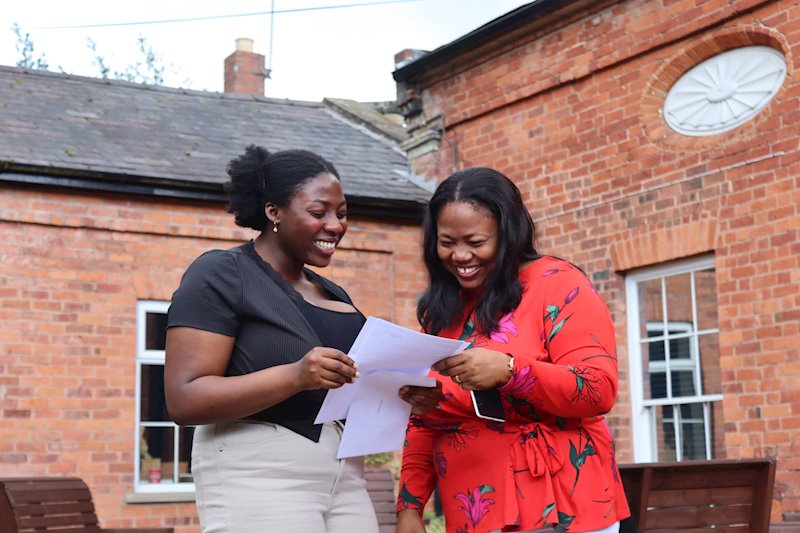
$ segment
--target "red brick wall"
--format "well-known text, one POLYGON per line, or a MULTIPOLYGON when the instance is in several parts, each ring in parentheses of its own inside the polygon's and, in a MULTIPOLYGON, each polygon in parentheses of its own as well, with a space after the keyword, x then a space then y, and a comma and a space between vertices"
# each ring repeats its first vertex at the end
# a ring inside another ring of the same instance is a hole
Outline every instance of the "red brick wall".
POLYGON ((796 79, 800 50, 800 4, 793 1, 676 0, 668 1, 631 0, 563 19, 531 31, 496 49, 490 42, 480 55, 474 49, 462 64, 456 59, 417 78, 415 88, 423 97, 424 113, 410 124, 410 132, 441 115, 447 133, 438 151, 414 160, 415 171, 439 181, 449 174, 455 154, 459 168, 490 165, 506 173, 519 185, 539 227, 541 251, 569 258, 584 267, 608 302, 617 327, 621 385, 618 402, 610 418, 623 462, 632 459, 624 273, 630 269, 705 253, 715 253, 724 422, 724 453, 729 457, 773 456, 779 458, 772 521, 800 518, 800 239, 800 140, 800 87, 796 79), (723 50, 747 44, 765 44, 784 52, 789 63, 787 78, 774 101, 754 119, 733 131, 706 138, 684 138, 668 130, 660 115, 661 101, 672 82, 688 67, 723 50))
MULTIPOLYGON (((194 503, 125 504, 125 495, 133 490, 135 369, 136 361, 136 304, 138 300, 169 300, 186 266, 204 250, 232 247, 250 238, 250 232, 237 228, 221 204, 173 202, 131 197, 94 195, 4 186, 0 199, 0 322, 0 476, 77 475, 90 485, 103 527, 174 526, 177 533, 198 532, 194 503)), ((348 235, 325 274, 345 287, 363 311, 415 328, 414 297, 425 286, 418 269, 420 229, 415 224, 351 218, 348 235)))
POLYGON ((264 97, 265 83, 265 56, 244 50, 237 50, 225 59, 224 68, 224 93, 250 94, 264 97))

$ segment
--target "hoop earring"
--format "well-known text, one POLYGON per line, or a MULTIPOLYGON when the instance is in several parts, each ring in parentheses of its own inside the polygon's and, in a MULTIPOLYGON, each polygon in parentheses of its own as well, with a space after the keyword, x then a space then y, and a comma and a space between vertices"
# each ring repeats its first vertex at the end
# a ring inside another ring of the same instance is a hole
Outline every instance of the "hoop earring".
POLYGON ((273 228, 273 233, 278 233, 278 223, 274 223, 273 228))

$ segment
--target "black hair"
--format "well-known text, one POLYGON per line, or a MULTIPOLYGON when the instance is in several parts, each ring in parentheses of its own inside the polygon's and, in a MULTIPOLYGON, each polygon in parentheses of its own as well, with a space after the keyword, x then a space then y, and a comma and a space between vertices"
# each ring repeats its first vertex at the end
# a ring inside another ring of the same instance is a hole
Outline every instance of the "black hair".
POLYGON ((332 163, 316 153, 305 150, 288 150, 271 153, 259 146, 249 145, 243 154, 231 160, 226 167, 230 180, 223 185, 229 197, 228 212, 235 214, 236 225, 262 231, 266 228, 268 220, 265 213, 266 204, 271 203, 281 207, 287 206, 298 189, 307 181, 324 172, 330 173, 339 179, 339 175, 332 163))
POLYGON ((438 186, 426 208, 423 229, 423 257, 429 276, 429 285, 418 302, 417 317, 424 330, 435 335, 463 315, 463 304, 460 286, 456 278, 444 268, 437 252, 437 220, 440 212, 447 205, 454 202, 464 202, 490 214, 495 218, 498 228, 495 267, 487 278, 479 299, 476 303, 475 326, 480 334, 488 335, 497 328, 501 317, 518 306, 521 300, 523 290, 518 277, 520 266, 525 262, 539 258, 535 248, 535 225, 524 204, 519 190, 511 180, 496 170, 488 168, 476 167, 454 173, 438 186))

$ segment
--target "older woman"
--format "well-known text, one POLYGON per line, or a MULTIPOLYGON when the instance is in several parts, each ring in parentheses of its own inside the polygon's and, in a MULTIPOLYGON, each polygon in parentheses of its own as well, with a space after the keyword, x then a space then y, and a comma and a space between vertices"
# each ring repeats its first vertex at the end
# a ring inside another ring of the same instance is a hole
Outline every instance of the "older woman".
POLYGON ((499 172, 486 168, 474 168, 455 173, 439 185, 428 206, 424 230, 424 259, 431 282, 418 304, 418 317, 425 332, 470 341, 470 349, 435 364, 432 375, 444 380, 444 397, 438 409, 411 418, 407 434, 397 506, 400 533, 424 533, 421 512, 434 486, 438 485, 448 533, 518 531, 552 526, 563 532, 615 532, 629 512, 616 464, 612 436, 602 416, 614 406, 617 389, 617 364, 614 329, 606 305, 583 272, 563 259, 539 255, 534 248, 534 226, 515 185, 499 172), (478 416, 473 393, 496 412, 478 416))

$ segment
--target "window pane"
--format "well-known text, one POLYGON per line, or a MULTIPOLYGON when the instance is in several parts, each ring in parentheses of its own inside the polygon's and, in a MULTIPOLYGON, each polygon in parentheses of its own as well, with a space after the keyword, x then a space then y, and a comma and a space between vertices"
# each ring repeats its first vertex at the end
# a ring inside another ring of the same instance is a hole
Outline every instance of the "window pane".
MULTIPOLYGON (((646 345, 648 355, 647 359, 650 363, 657 362, 664 362, 666 359, 666 353, 663 339, 658 341, 654 341, 646 345)), ((661 331, 649 331, 648 334, 653 337, 659 336, 663 335, 661 331)))
POLYGON ((640 321, 639 331, 629 330, 641 353, 631 353, 632 358, 638 357, 641 362, 641 375, 632 375, 633 384, 642 392, 634 396, 644 400, 645 404, 679 399, 693 403, 648 407, 643 411, 634 412, 634 444, 640 457, 655 461, 666 461, 720 456, 722 439, 717 437, 724 434, 721 415, 722 403, 716 400, 705 404, 698 395, 722 395, 719 345, 716 280, 715 271, 708 258, 669 263, 658 273, 650 267, 646 272, 631 274, 637 277, 635 307, 629 309, 629 318, 640 321), (685 268, 686 273, 671 274, 685 268))
POLYGON ((714 269, 706 270, 694 272, 695 281, 696 301, 697 312, 698 330, 714 329, 718 328, 717 301, 716 278, 714 269))
POLYGON ((167 316, 165 313, 146 312, 145 350, 165 350, 167 316))
POLYGON ((703 394, 722 394, 720 360, 718 334, 714 333, 698 336, 699 350, 699 357, 701 364, 703 394))
POLYGON ((174 427, 145 427, 140 429, 140 457, 141 461, 139 481, 143 483, 174 483, 173 465, 174 449, 174 427))
POLYGON ((643 399, 663 398, 666 394, 666 384, 664 372, 664 341, 656 341, 648 343, 641 344, 643 375, 647 378, 643 380, 643 399), (653 376, 662 376, 660 378, 653 376))
POLYGON ((179 452, 178 475, 178 482, 188 482, 190 483, 194 481, 191 472, 191 452, 193 439, 194 427, 179 427, 179 452))
POLYGON ((160 421, 168 421, 169 419, 167 412, 164 391, 164 365, 159 365, 141 364, 141 383, 140 400, 141 404, 140 419, 143 422, 160 421))
POLYGON ((663 305, 661 283, 661 278, 644 281, 638 283, 639 306, 639 318, 641 330, 640 335, 640 339, 648 338, 647 325, 654 322, 663 324, 664 320, 663 311, 663 305))
POLYGON ((691 273, 687 273, 673 276, 670 276, 665 279, 666 284, 667 304, 667 320, 670 322, 681 322, 689 324, 693 324, 693 318, 691 284, 691 273))
MULTIPOLYGON (((673 339, 669 341, 670 355, 671 360, 683 359, 687 360, 691 359, 690 342, 690 338, 685 337, 678 339, 673 339)), ((682 332, 671 332, 669 333, 684 333, 682 332)))
POLYGON ((703 418, 703 408, 701 404, 680 405, 681 421, 682 452, 684 460, 702 459, 706 459, 705 436, 705 426, 703 418))
POLYGON ((673 461, 677 460, 676 452, 673 413, 673 406, 661 406, 653 408, 656 416, 655 422, 657 453, 657 461, 673 461))
POLYGON ((696 394, 694 383, 693 372, 684 370, 676 370, 671 372, 672 397, 693 396, 696 394))
POLYGON ((667 398, 666 372, 650 372, 650 381, 649 386, 651 393, 650 399, 667 398))

